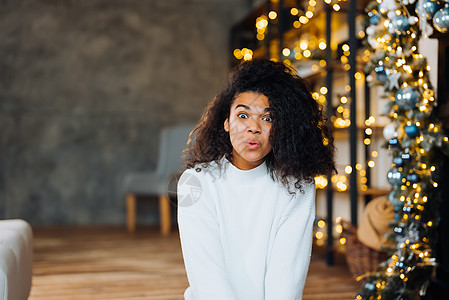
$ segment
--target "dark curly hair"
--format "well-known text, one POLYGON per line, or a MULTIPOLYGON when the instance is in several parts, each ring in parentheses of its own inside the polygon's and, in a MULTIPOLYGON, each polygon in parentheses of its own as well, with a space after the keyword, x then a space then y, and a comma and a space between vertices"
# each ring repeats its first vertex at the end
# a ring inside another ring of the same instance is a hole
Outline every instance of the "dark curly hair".
POLYGON ((232 103, 238 94, 246 92, 255 92, 265 95, 269 101, 271 115, 273 119, 270 135, 271 152, 264 158, 272 177, 277 177, 286 187, 293 176, 296 188, 301 188, 301 180, 311 183, 316 175, 329 175, 336 171, 333 157, 335 150, 332 137, 326 125, 327 120, 323 113, 322 108, 312 97, 304 80, 297 75, 295 71, 282 63, 269 60, 254 60, 243 63, 231 70, 226 88, 212 100, 206 109, 198 125, 191 133, 196 135, 194 145, 189 142, 184 154, 185 168, 206 167, 213 161, 220 165, 220 160, 224 156, 231 161, 233 147, 230 141, 229 133, 224 130, 224 122, 229 116, 232 103))

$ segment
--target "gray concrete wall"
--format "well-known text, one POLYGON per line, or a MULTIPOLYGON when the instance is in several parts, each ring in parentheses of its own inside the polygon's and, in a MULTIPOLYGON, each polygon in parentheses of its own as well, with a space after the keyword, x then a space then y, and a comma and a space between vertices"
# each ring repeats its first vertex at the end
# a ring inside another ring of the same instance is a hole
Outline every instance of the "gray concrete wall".
MULTIPOLYGON (((154 169, 157 158, 158 134, 162 126, 187 122, 197 121, 207 103, 223 86, 228 68, 228 35, 230 26, 244 13, 248 2, 242 0, 9 0, 2 0, 0 7, 0 218, 23 218, 35 225, 78 224, 125 224, 125 203, 120 192, 122 178, 127 172, 154 169)), ((157 223, 157 206, 155 202, 145 211, 145 204, 140 205, 140 217, 149 223, 157 223)))

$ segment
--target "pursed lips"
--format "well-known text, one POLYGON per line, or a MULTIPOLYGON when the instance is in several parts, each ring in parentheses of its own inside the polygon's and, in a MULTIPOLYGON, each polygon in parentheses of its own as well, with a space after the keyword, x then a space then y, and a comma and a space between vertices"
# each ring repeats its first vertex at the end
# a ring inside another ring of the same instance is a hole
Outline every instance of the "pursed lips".
POLYGON ((261 144, 258 142, 254 140, 251 140, 247 142, 248 145, 250 149, 254 149, 258 148, 261 144))

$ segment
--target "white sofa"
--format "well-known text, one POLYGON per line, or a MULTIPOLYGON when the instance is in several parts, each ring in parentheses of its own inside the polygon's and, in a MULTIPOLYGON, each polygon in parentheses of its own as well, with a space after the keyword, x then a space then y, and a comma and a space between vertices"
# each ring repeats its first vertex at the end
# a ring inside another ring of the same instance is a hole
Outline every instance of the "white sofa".
POLYGON ((33 238, 32 229, 28 223, 22 220, 15 219, 13 220, 0 220, 0 300, 26 300, 30 293, 32 277, 32 266, 33 238))

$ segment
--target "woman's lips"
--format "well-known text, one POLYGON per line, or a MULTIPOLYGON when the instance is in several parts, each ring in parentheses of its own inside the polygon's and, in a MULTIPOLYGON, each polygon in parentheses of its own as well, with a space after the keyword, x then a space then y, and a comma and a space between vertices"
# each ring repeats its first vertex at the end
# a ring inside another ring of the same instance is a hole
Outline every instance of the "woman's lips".
POLYGON ((250 150, 254 150, 260 147, 260 144, 256 142, 252 141, 251 141, 247 143, 248 145, 248 147, 250 150))

